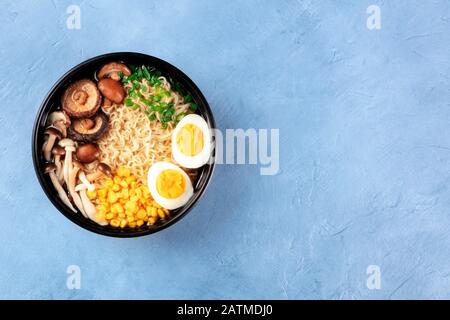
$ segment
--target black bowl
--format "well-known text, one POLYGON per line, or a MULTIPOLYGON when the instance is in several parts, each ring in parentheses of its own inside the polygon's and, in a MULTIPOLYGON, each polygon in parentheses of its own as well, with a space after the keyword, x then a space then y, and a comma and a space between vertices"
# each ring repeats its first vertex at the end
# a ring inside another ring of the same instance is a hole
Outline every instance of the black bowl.
POLYGON ((197 113, 204 117, 210 128, 215 128, 215 122, 210 108, 205 98, 199 89, 187 75, 169 63, 155 57, 139 53, 120 52, 101 55, 90 59, 77 65, 60 78, 52 88, 45 98, 39 109, 34 125, 32 137, 32 153, 34 166, 37 177, 46 195, 56 208, 71 221, 86 229, 99 234, 115 237, 137 237, 155 233, 175 223, 187 214, 202 196, 212 176, 214 168, 214 163, 204 165, 200 170, 194 188, 194 194, 187 204, 173 212, 165 219, 152 226, 143 225, 139 228, 128 228, 122 229, 109 226, 101 226, 77 213, 73 213, 59 198, 48 176, 44 174, 45 162, 41 150, 44 140, 45 123, 48 115, 53 111, 59 108, 61 95, 70 83, 83 78, 94 79, 95 72, 104 64, 113 61, 122 61, 127 64, 152 66, 161 71, 163 75, 178 81, 185 90, 190 93, 198 106, 197 113))

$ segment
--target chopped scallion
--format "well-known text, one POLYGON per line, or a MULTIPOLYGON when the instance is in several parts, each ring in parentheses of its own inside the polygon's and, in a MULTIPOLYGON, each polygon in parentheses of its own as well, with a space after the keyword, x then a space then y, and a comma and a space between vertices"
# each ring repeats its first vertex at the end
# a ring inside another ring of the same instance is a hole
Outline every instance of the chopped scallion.
POLYGON ((124 104, 129 107, 132 106, 134 105, 132 104, 134 104, 132 100, 133 99, 127 98, 124 100, 124 104))
POLYGON ((194 112, 198 109, 198 105, 195 103, 191 103, 190 105, 190 109, 194 112))

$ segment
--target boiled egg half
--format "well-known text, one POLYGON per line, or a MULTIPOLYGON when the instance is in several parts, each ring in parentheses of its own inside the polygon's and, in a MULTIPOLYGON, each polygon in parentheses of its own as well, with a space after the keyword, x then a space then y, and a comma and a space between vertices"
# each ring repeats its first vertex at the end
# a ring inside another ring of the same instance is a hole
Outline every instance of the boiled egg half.
POLYGON ((155 201, 164 208, 171 210, 178 208, 186 204, 193 194, 193 187, 189 176, 179 167, 174 164, 167 162, 155 162, 150 168, 148 174, 148 185, 150 193, 155 201))
POLYGON ((174 160, 181 166, 187 168, 198 168, 208 162, 211 154, 211 139, 210 130, 207 123, 201 116, 194 114, 189 114, 182 118, 180 122, 177 125, 172 134, 172 155, 174 160))

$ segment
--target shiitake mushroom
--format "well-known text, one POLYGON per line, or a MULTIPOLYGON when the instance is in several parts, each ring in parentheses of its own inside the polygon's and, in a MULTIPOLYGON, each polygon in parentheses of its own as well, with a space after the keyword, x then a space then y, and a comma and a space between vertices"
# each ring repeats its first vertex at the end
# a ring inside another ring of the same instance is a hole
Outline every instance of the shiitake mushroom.
POLYGON ((101 138, 108 128, 109 117, 100 110, 94 117, 90 118, 85 118, 77 119, 73 120, 69 129, 69 137, 76 141, 81 142, 87 143, 94 142, 101 138))
POLYGON ((70 116, 73 118, 88 118, 92 116, 97 112, 100 107, 102 98, 96 84, 92 81, 88 79, 83 79, 75 82, 70 85, 65 91, 62 97, 61 102, 63 110, 70 116))
POLYGON ((110 78, 114 80, 119 81, 120 79, 120 73, 121 73, 125 76, 130 76, 131 74, 131 70, 124 64, 120 62, 110 62, 110 63, 103 65, 97 74, 98 79, 106 78, 110 78))

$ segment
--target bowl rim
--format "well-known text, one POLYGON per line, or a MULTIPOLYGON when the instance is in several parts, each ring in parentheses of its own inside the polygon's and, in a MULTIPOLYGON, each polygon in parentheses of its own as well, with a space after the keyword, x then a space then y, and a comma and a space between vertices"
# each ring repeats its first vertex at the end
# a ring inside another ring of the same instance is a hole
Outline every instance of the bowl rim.
POLYGON ((50 102, 59 88, 71 80, 71 77, 81 68, 94 62, 105 59, 118 60, 126 60, 131 57, 137 57, 162 65, 169 71, 170 75, 176 79, 182 78, 190 87, 189 91, 199 97, 201 103, 205 110, 202 114, 206 117, 211 129, 215 129, 216 126, 212 111, 206 99, 201 91, 195 83, 182 71, 170 63, 157 57, 142 53, 125 51, 123 52, 112 52, 99 55, 92 57, 77 64, 62 75, 52 86, 45 96, 38 109, 34 122, 32 134, 32 156, 34 171, 41 187, 47 197, 56 209, 68 219, 84 229, 101 235, 118 238, 131 238, 144 236, 156 233, 169 227, 184 218, 196 205, 205 192, 211 181, 215 168, 215 160, 208 163, 205 182, 199 188, 193 197, 190 204, 181 208, 181 212, 163 224, 140 230, 128 229, 109 229, 94 223, 89 223, 90 221, 83 217, 78 217, 79 213, 75 214, 57 200, 57 196, 45 181, 44 174, 40 169, 39 165, 40 161, 40 149, 38 146, 38 134, 42 118, 47 111, 50 102))

